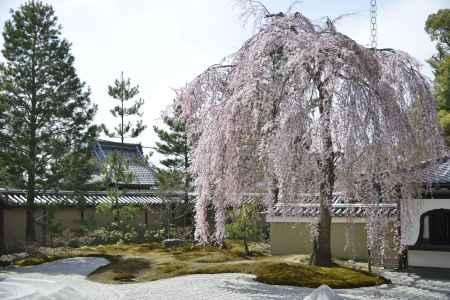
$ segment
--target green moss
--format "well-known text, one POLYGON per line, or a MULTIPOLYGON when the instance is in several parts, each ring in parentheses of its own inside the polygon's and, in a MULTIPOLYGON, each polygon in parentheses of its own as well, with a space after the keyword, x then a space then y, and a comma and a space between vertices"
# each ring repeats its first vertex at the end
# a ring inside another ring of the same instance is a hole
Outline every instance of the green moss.
POLYGON ((101 267, 89 275, 88 279, 89 278, 96 281, 103 282, 127 281, 131 281, 138 277, 147 270, 151 268, 151 264, 149 260, 141 258, 123 258, 116 256, 109 256, 111 263, 105 266, 101 267))
POLYGON ((188 264, 186 263, 176 262, 173 262, 169 263, 165 263, 158 265, 156 271, 159 272, 166 274, 174 274, 178 275, 180 271, 185 270, 188 266, 188 264))
POLYGON ((352 288, 359 287, 380 285, 389 282, 384 278, 364 272, 342 267, 332 267, 328 268, 296 264, 278 263, 268 263, 260 266, 256 271, 256 280, 260 282, 271 284, 299 286, 315 288, 325 283, 332 288, 352 288))
POLYGON ((51 256, 35 257, 28 257, 14 262, 14 265, 23 267, 24 266, 30 266, 37 265, 45 263, 54 261, 59 259, 62 257, 57 256, 49 255, 51 256))
POLYGON ((233 273, 239 273, 254 274, 257 264, 253 263, 244 262, 242 263, 236 263, 214 264, 206 266, 193 269, 191 274, 210 274, 233 273))
POLYGON ((113 280, 115 281, 126 282, 133 282, 136 277, 133 274, 125 272, 119 272, 121 273, 117 273, 113 276, 113 280))
MULTIPOLYGON (((301 286, 314 288, 322 284, 326 284, 333 288, 349 288, 378 285, 389 282, 386 279, 364 272, 336 265, 330 268, 324 268, 307 265, 307 256, 272 256, 254 251, 257 256, 245 257, 243 246, 240 241, 227 241, 222 249, 210 246, 197 246, 188 244, 182 247, 163 249, 159 243, 149 244, 110 245, 91 247, 87 249, 72 250, 72 255, 80 254, 84 256, 97 256, 109 258, 111 264, 100 268, 87 277, 94 281, 107 283, 136 282, 150 281, 191 274, 243 273, 256 275, 256 280, 262 282, 270 284, 301 286)), ((254 242, 251 246, 256 251, 254 242)))

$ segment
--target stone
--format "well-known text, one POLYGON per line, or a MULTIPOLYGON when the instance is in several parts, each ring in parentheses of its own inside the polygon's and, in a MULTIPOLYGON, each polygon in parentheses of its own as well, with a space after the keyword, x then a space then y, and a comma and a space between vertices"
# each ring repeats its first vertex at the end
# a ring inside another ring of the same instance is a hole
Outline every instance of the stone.
POLYGON ((185 241, 181 239, 166 239, 165 241, 164 239, 162 243, 164 248, 166 248, 181 247, 185 245, 185 241))

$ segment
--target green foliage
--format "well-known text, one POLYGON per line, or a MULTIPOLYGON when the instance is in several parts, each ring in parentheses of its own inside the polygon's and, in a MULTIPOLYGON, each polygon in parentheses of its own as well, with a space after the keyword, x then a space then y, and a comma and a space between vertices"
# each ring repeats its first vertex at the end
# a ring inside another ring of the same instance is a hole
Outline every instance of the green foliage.
POLYGON ((439 106, 441 110, 450 111, 450 55, 446 55, 448 56, 442 60, 435 70, 435 91, 439 106))
POLYGON ((109 155, 108 155, 103 165, 102 172, 104 176, 109 183, 110 187, 108 190, 108 196, 112 199, 111 203, 107 204, 107 209, 102 206, 99 207, 100 211, 105 210, 109 210, 111 213, 114 221, 118 223, 121 221, 121 215, 120 217, 121 210, 125 210, 125 214, 127 209, 119 204, 119 199, 127 192, 124 190, 119 188, 119 185, 125 185, 132 182, 134 178, 134 174, 129 169, 130 162, 122 157, 121 155, 115 152, 109 155))
POLYGON ((435 77, 435 93, 439 108, 439 121, 443 129, 444 136, 448 145, 450 145, 450 9, 441 9, 436 13, 429 15, 429 16, 426 22, 425 29, 430 36, 432 40, 437 42, 437 54, 432 57, 429 62, 433 69, 435 77))
POLYGON ((74 58, 70 52, 71 44, 61 36, 61 27, 57 22, 57 18, 51 6, 38 1, 28 1, 10 14, 10 19, 5 22, 3 33, 4 45, 2 52, 5 61, 0 66, 0 145, 2 160, 17 175, 22 177, 28 190, 28 206, 26 238, 31 241, 35 239, 33 214, 34 196, 36 188, 58 185, 58 179, 72 175, 66 173, 62 163, 68 156, 72 155, 77 147, 87 148, 97 134, 97 129, 92 123, 97 107, 90 102, 90 92, 79 78, 73 65, 74 58))
POLYGON ((51 247, 55 238, 63 232, 63 225, 56 219, 55 214, 57 207, 49 206, 44 209, 41 219, 37 220, 37 224, 41 227, 44 237, 44 244, 47 244, 47 240, 51 241, 49 242, 51 247))
POLYGON ((438 54, 432 58, 431 64, 434 68, 433 62, 440 63, 442 59, 448 56, 450 52, 450 9, 442 9, 437 12, 428 16, 425 26, 426 31, 430 36, 432 40, 437 42, 437 46, 438 54))
POLYGON ((166 169, 186 173, 191 163, 190 152, 191 150, 187 140, 186 126, 183 120, 180 119, 181 115, 181 111, 179 107, 175 107, 172 116, 164 116, 163 120, 168 129, 166 130, 155 126, 153 127, 154 131, 158 136, 160 142, 156 142, 155 150, 166 157, 166 158, 160 161, 160 162, 166 169))
POLYGON ((187 194, 191 189, 190 185, 191 179, 188 170, 191 163, 190 151, 191 151, 189 144, 188 146, 185 124, 180 118, 181 113, 180 109, 175 108, 173 116, 164 116, 164 122, 167 127, 167 130, 154 126, 153 128, 160 141, 155 143, 155 150, 166 158, 160 160, 160 163, 165 168, 158 168, 157 171, 156 178, 160 189, 167 191, 183 191, 187 194))
POLYGON ((192 204, 189 198, 189 193, 192 189, 191 182, 192 180, 189 171, 189 167, 191 163, 191 149, 187 141, 186 125, 181 119, 181 111, 179 106, 173 106, 173 110, 170 115, 166 115, 163 119, 167 129, 160 128, 156 126, 152 127, 157 135, 160 141, 156 142, 154 150, 166 157, 159 162, 164 168, 157 168, 155 177, 161 194, 160 197, 166 201, 165 206, 166 208, 164 216, 166 225, 166 233, 170 232, 169 227, 177 220, 173 220, 173 216, 183 218, 183 229, 188 226, 193 227, 193 209, 192 204), (183 192, 184 203, 180 203, 171 198, 165 196, 166 193, 183 192))
POLYGON ((80 233, 83 235, 88 233, 96 229, 97 227, 97 222, 95 216, 96 215, 90 215, 88 216, 83 218, 80 222, 80 233))
POLYGON ((127 192, 119 187, 119 185, 125 185, 133 181, 134 177, 133 173, 129 169, 129 161, 125 159, 118 153, 115 152, 107 156, 103 167, 102 172, 109 182, 108 196, 112 199, 111 203, 104 203, 97 206, 96 211, 96 217, 107 222, 107 226, 93 231, 92 233, 89 233, 85 239, 81 241, 81 244, 98 244, 121 243, 127 243, 137 241, 138 234, 134 226, 134 222, 138 213, 139 208, 127 205, 121 205, 118 200, 127 192))
POLYGON ((130 165, 130 161, 124 159, 118 152, 114 152, 107 156, 102 168, 102 173, 109 183, 117 187, 120 184, 125 184, 133 182, 134 177, 133 173, 129 169, 130 165))
POLYGON ((145 101, 141 98, 133 102, 131 106, 127 107, 123 106, 139 94, 139 86, 132 86, 130 78, 124 80, 122 71, 121 80, 116 79, 113 85, 108 86, 108 94, 114 99, 120 101, 119 105, 114 106, 110 111, 113 116, 120 118, 121 122, 114 128, 113 132, 110 132, 105 125, 101 125, 104 131, 109 137, 120 137, 123 144, 125 137, 135 138, 139 136, 146 127, 142 122, 142 120, 137 120, 134 126, 131 121, 125 121, 125 117, 137 116, 142 117, 143 113, 140 111, 145 101))
POLYGON ((232 222, 232 223, 226 225, 226 230, 229 238, 234 239, 241 239, 244 243, 246 256, 250 254, 248 245, 248 241, 256 241, 260 240, 263 232, 262 227, 263 221, 260 214, 258 207, 255 203, 251 203, 242 205, 239 209, 235 209, 229 212, 232 222))
POLYGON ((117 229, 119 228, 114 228, 114 225, 109 227, 103 227, 95 230, 91 232, 85 236, 80 238, 80 245, 93 245, 106 244, 127 243, 136 242, 137 234, 135 230, 131 228, 127 231, 117 229))

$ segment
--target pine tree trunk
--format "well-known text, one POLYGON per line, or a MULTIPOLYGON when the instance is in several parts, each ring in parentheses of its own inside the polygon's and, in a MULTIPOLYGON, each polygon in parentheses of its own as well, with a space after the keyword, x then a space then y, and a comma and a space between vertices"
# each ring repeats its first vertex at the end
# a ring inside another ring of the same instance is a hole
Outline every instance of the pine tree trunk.
POLYGON ((85 209, 83 204, 80 208, 80 222, 83 223, 85 219, 85 209))
POLYGON ((34 171, 30 171, 28 175, 27 194, 26 218, 26 242, 35 242, 36 240, 35 231, 34 210, 35 188, 35 176, 34 171))
POLYGON ((44 246, 48 246, 48 238, 47 240, 48 234, 48 223, 49 225, 48 212, 47 207, 44 207, 42 211, 43 216, 42 221, 42 242, 44 246))
POLYGON ((4 225, 5 220, 4 216, 5 206, 3 202, 3 199, 0 199, 0 255, 6 253, 5 240, 5 234, 4 230, 5 226, 4 225))
POLYGON ((244 248, 245 254, 246 256, 250 256, 249 246, 248 245, 247 236, 245 235, 243 240, 244 244, 244 248))
POLYGON ((318 162, 319 166, 321 179, 320 183, 319 200, 320 209, 319 212, 318 233, 316 237, 316 247, 312 250, 315 251, 312 261, 314 265, 323 266, 331 266, 332 262, 331 257, 331 218, 329 208, 332 202, 333 196, 335 173, 333 145, 331 134, 331 98, 324 89, 319 88, 320 104, 319 103, 320 121, 320 135, 322 150, 321 157, 318 162))
POLYGON ((121 73, 121 98, 120 96, 121 104, 121 143, 124 143, 124 85, 125 85, 123 77, 123 70, 121 73))
POLYGON ((184 191, 184 227, 186 227, 186 223, 188 223, 191 228, 191 235, 192 241, 194 238, 194 228, 195 226, 192 211, 190 211, 189 195, 190 187, 190 177, 188 172, 189 164, 189 159, 188 155, 189 155, 187 148, 187 140, 186 137, 184 141, 185 143, 184 164, 184 174, 185 178, 184 191))

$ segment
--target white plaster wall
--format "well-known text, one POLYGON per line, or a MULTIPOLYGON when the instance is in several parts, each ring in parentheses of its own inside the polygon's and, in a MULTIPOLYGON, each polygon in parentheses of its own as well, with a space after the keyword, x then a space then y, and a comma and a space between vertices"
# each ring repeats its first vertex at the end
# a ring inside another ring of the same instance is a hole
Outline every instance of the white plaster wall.
POLYGON ((450 252, 434 251, 409 250, 408 250, 408 265, 412 267, 425 267, 446 268, 450 268, 450 252))
POLYGON ((431 210, 438 209, 450 209, 450 199, 417 199, 413 200, 408 200, 402 203, 402 213, 401 220, 402 236, 405 244, 410 246, 414 245, 417 241, 419 236, 420 228, 420 216, 424 213, 431 210))

